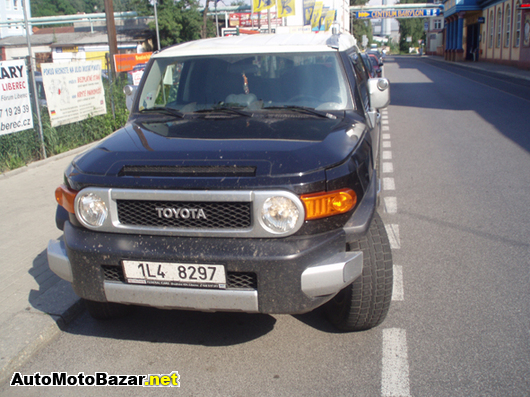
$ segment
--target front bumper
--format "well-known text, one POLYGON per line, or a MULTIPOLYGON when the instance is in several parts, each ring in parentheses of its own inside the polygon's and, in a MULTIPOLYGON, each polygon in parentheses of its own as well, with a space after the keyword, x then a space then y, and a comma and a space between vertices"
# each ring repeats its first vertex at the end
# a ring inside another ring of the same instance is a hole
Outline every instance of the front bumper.
POLYGON ((339 230, 314 236, 291 237, 280 239, 233 239, 126 235, 94 232, 73 226, 66 221, 64 240, 51 240, 48 246, 48 258, 50 269, 62 278, 72 283, 75 292, 84 299, 167 308, 209 311, 233 311, 296 314, 310 311, 326 302, 342 289, 355 280, 362 272, 363 252, 345 252, 346 238, 344 231, 339 230), (104 267, 112 267, 120 271, 123 260, 223 264, 228 272, 242 272, 255 274, 257 281, 256 288, 230 289, 208 289, 138 285, 106 279, 104 267))

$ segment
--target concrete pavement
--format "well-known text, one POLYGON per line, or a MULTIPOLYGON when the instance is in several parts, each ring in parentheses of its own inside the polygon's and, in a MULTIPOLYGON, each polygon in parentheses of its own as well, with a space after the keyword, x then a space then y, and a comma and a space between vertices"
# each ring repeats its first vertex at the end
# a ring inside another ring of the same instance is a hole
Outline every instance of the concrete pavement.
MULTIPOLYGON (((28 166, 0 175, 0 205, 2 216, 0 220, 0 260, 3 282, 0 286, 0 336, 0 384, 10 379, 14 371, 19 367, 41 348, 61 333, 61 328, 75 317, 82 309, 79 299, 74 293, 69 283, 62 280, 51 272, 47 264, 46 249, 48 241, 61 235, 54 222, 56 206, 54 196, 55 189, 62 181, 63 171, 75 156, 88 148, 84 147, 45 160, 33 163, 28 166)), ((482 62, 457 64, 462 67, 477 68, 491 73, 530 80, 530 71, 525 71, 510 67, 482 62)), ((442 57, 429 57, 443 62, 442 57)))
POLYGON ((53 274, 48 266, 46 253, 47 241, 61 236, 61 231, 56 228, 54 219, 56 207, 54 190, 62 181, 63 171, 75 156, 88 148, 83 147, 0 175, 0 206, 1 210, 0 225, 0 253, 1 277, 4 281, 0 285, 0 376, 0 383, 10 379, 13 372, 37 351, 61 332, 60 328, 74 317, 81 308, 80 300, 74 293, 70 284, 53 274))

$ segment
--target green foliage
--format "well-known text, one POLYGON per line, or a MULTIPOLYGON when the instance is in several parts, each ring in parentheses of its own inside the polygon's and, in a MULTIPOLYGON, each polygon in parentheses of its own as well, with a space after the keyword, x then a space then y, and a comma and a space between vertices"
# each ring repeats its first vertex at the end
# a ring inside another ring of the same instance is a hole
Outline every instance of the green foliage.
MULTIPOLYGON (((91 117, 79 122, 56 127, 51 126, 47 109, 42 109, 41 112, 44 140, 47 156, 55 155, 103 138, 125 125, 129 114, 125 106, 125 97, 123 93, 123 86, 127 84, 126 76, 114 82, 111 88, 108 82, 104 81, 107 111, 105 115, 91 117), (115 109, 115 118, 113 115, 111 105, 111 91, 114 99, 115 109)), ((41 158, 40 147, 40 139, 36 128, 6 135, 0 135, 0 172, 21 167, 31 162, 41 158)), ((37 120, 34 116, 34 125, 37 126, 37 120)))
MULTIPOLYGON (((400 52, 405 53, 409 53, 409 47, 418 47, 418 40, 423 39, 425 35, 423 27, 424 26, 422 18, 398 18, 399 25, 400 39, 399 46, 400 52), (407 42, 407 37, 412 37, 412 42, 407 42)), ((420 3, 422 1, 416 0, 401 0, 400 4, 416 3, 420 3)))
MULTIPOLYGON (((100 13, 105 11, 104 0, 31 0, 31 17, 71 15, 78 13, 100 13)), ((113 7, 115 12, 132 11, 136 11, 140 16, 153 15, 153 8, 148 0, 113 0, 113 7)))
MULTIPOLYGON (((356 39, 359 47, 361 47, 363 35, 366 35, 368 42, 368 47, 373 40, 372 25, 370 20, 364 20, 352 19, 351 24, 351 33, 356 39)), ((369 0, 350 0, 350 6, 359 5, 365 5, 369 0)))
MULTIPOLYGON (((202 25, 202 14, 198 12, 198 2, 195 0, 183 0, 179 1, 167 0, 159 0, 158 10, 157 8, 160 40, 160 49, 171 45, 193 40, 199 39, 202 25)), ((155 29, 155 22, 149 24, 151 29, 155 29)))

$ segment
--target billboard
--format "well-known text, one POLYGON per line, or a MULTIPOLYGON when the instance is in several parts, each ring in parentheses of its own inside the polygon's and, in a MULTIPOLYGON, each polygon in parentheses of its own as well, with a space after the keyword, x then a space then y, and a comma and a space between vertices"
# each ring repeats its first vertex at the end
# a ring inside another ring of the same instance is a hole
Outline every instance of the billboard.
POLYGON ((101 61, 86 61, 82 62, 41 64, 43 84, 46 95, 47 104, 51 122, 53 127, 83 120, 89 117, 106 113, 106 108, 103 85, 101 79, 101 61))
POLYGON ((26 65, 24 60, 13 60, 9 61, 0 61, 0 135, 8 134, 24 130, 33 128, 33 122, 30 99, 26 65))

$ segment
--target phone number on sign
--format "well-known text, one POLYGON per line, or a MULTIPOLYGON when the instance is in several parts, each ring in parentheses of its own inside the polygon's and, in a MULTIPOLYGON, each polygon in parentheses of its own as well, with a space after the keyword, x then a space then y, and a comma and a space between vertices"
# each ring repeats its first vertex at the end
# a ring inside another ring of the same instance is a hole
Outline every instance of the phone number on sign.
POLYGON ((5 116, 9 117, 12 116, 16 116, 21 114, 28 113, 30 112, 30 108, 29 105, 23 105, 19 106, 15 106, 2 109, 0 109, 0 117, 5 116))

